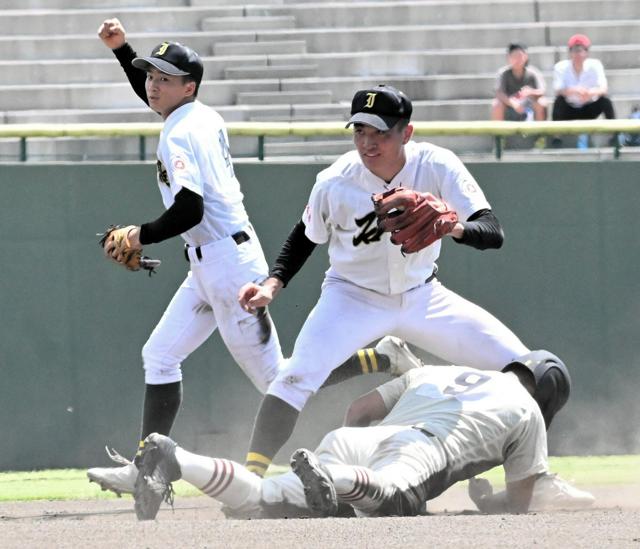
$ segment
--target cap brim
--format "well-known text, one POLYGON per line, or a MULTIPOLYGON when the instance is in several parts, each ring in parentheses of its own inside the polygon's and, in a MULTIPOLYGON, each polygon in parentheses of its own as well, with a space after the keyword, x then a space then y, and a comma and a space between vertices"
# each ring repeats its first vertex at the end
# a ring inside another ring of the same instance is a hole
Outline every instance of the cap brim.
POLYGON ((177 76, 186 76, 190 73, 181 70, 165 60, 153 57, 145 57, 133 59, 132 64, 135 68, 147 71, 150 67, 154 67, 161 72, 167 74, 177 76))
POLYGON ((353 115, 349 120, 346 126, 347 128, 352 124, 364 124, 375 128, 382 131, 386 131, 392 128, 400 119, 399 117, 383 116, 367 113, 360 112, 353 115))

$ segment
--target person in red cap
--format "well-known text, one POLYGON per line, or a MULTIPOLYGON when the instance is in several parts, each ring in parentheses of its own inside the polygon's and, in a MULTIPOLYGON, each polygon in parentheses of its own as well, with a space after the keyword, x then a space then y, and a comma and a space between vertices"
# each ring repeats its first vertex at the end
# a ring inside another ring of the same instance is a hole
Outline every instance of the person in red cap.
MULTIPOLYGON (((552 112, 552 120, 559 120, 596 119, 602 114, 608 119, 615 119, 613 103, 608 96, 608 85, 603 66, 600 61, 589 57, 590 40, 585 34, 575 34, 568 40, 569 59, 557 62, 554 67, 553 85, 556 95, 552 112)), ((559 146, 559 138, 554 138, 554 144, 559 146)))

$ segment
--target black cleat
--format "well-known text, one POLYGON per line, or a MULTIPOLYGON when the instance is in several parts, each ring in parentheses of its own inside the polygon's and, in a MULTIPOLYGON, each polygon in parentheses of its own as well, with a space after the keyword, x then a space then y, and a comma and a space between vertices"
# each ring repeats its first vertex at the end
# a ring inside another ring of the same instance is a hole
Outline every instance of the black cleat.
POLYGON ((140 520, 151 520, 155 518, 163 501, 173 506, 174 492, 171 482, 181 478, 181 471, 175 456, 176 443, 168 437, 153 432, 145 439, 143 448, 141 452, 138 475, 135 482, 134 496, 136 516, 140 520))
POLYGON ((299 478, 303 484, 306 501, 309 509, 318 515, 324 517, 335 516, 338 511, 338 505, 336 491, 331 478, 328 472, 320 463, 314 453, 305 449, 298 449, 293 454, 291 458, 291 466, 293 471, 299 478))

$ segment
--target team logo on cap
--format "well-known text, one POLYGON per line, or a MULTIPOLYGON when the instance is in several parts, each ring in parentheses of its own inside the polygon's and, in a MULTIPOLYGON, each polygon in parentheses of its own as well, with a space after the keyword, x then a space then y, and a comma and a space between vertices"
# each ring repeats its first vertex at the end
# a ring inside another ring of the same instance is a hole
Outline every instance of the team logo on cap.
POLYGON ((370 92, 368 93, 367 94, 367 98, 364 107, 367 108, 373 108, 374 103, 377 95, 377 93, 370 92))
POLYGON ((163 42, 155 53, 154 55, 158 55, 161 56, 165 54, 170 44, 168 43, 170 42, 163 42))

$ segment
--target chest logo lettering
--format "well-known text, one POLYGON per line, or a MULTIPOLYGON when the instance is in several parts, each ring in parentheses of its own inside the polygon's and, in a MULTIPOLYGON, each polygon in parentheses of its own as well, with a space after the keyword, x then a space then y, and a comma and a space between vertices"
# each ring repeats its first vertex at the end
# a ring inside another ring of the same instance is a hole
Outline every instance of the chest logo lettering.
POLYGON ((357 226, 362 228, 359 234, 353 237, 353 245, 357 246, 361 244, 369 244, 373 242, 380 241, 380 237, 384 231, 377 226, 375 213, 373 211, 363 217, 355 220, 357 226))

